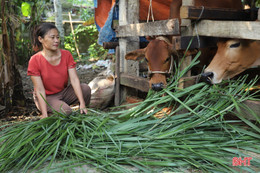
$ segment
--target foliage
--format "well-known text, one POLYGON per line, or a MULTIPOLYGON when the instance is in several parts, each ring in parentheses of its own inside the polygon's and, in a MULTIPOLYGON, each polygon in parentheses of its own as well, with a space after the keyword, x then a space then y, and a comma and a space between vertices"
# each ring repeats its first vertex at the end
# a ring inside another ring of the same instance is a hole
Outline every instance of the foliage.
MULTIPOLYGON (((5 72, 0 74, 1 87, 0 88, 1 98, 0 102, 6 107, 5 112, 10 111, 13 105, 25 106, 25 98, 23 94, 23 90, 21 78, 17 69, 16 62, 20 61, 24 56, 20 57, 18 51, 20 47, 24 46, 17 43, 22 35, 20 30, 21 23, 23 22, 21 8, 23 1, 17 0, 12 1, 2 1, 2 21, 4 21, 2 24, 3 44, 1 45, 5 51, 1 52, 1 60, 4 59, 0 66, 0 71, 5 72), (3 66, 5 68, 3 71, 3 66)), ((32 11, 32 19, 35 19, 36 14, 34 13, 36 9, 34 4, 32 11)))
MULTIPOLYGON (((240 116, 242 101, 254 98, 245 88, 252 86, 254 82, 246 84, 244 78, 215 86, 210 86, 200 83, 184 89, 178 89, 178 79, 192 67, 188 66, 184 71, 176 71, 176 76, 169 87, 157 93, 150 91, 145 101, 130 109, 105 113, 90 109, 88 115, 80 115, 77 111, 68 117, 58 112, 55 116, 36 121, 20 123, 10 127, 3 126, 4 130, 0 132, 0 171, 19 170, 26 172, 29 168, 38 169, 42 168, 40 172, 53 170, 57 171, 70 170, 74 167, 89 164, 105 172, 131 172, 131 167, 143 172, 155 172, 193 170, 200 172, 236 172, 231 166, 233 157, 248 157, 251 152, 260 154, 259 140, 260 136, 259 119, 253 123, 240 116), (170 114, 161 119, 152 118, 154 114, 170 105, 176 106, 170 114), (235 109, 238 111, 236 120, 225 120, 225 115, 235 109), (64 160, 63 164, 58 168, 52 164, 64 160), (45 163, 49 163, 46 168, 39 167, 45 163)), ((259 167, 260 159, 256 157, 251 160, 251 167, 238 167, 243 171, 253 172, 253 166, 259 167)), ((191 65, 197 64, 194 60, 191 65)))
POLYGON ((89 8, 81 8, 80 11, 80 18, 84 21, 90 20, 89 19, 94 17, 94 11, 89 8))
POLYGON ((252 0, 241 0, 244 5, 249 5, 250 6, 252 5, 250 4, 254 2, 256 7, 259 8, 260 6, 260 0, 250 1, 252 0))
POLYGON ((31 15, 31 7, 29 3, 25 2, 23 2, 21 6, 21 9, 23 16, 27 17, 31 15))
MULTIPOLYGON (((15 1, 16 9, 17 7, 16 13, 20 14, 20 15, 28 13, 27 18, 31 20, 25 23, 21 20, 20 24, 20 28, 16 29, 16 46, 18 58, 18 64, 26 64, 33 53, 32 50, 31 39, 32 35, 22 34, 32 30, 42 19, 45 10, 50 6, 50 0, 40 1, 32 0, 27 2, 21 1, 15 1), (35 16, 31 16, 27 10, 35 10, 31 13, 35 16), (21 7, 26 6, 23 8, 21 7)), ((88 56, 92 56, 97 57, 101 56, 105 51, 102 47, 94 43, 98 33, 95 27, 93 25, 88 27, 79 27, 75 30, 77 43, 85 39, 80 39, 81 36, 88 40, 91 44, 86 44, 87 47, 91 45, 88 56)), ((75 48, 75 44, 72 33, 65 38, 65 48, 71 51, 74 55, 74 57, 78 57, 77 56, 75 48)), ((94 11, 89 8, 81 8, 81 19, 86 20, 94 16, 94 11)), ((86 3, 83 1, 70 1, 68 2, 73 3, 76 5, 85 5, 89 6, 93 4, 92 0, 86 3)))
POLYGON ((256 4, 256 7, 260 8, 260 0, 257 0, 255 4, 256 4))
MULTIPOLYGON (((32 48, 31 40, 30 39, 25 37, 24 39, 23 36, 19 36, 21 37, 17 37, 16 46, 17 53, 18 59, 17 57, 18 61, 18 64, 23 65, 28 63, 29 59, 33 53, 32 48)), ((19 33, 22 31, 17 31, 17 33, 19 33)))
MULTIPOLYGON (((94 7, 93 9, 94 5, 93 0, 66 0, 66 3, 63 2, 63 6, 67 7, 68 8, 74 5, 78 7, 77 8, 79 8, 79 14, 81 19, 85 21, 86 21, 90 18, 94 17, 94 7)), ((75 8, 77 7, 73 7, 75 8)))
MULTIPOLYGON (((78 25, 76 29, 74 31, 76 37, 76 41, 79 42, 80 40, 85 41, 85 43, 84 47, 88 50, 87 53, 86 57, 83 57, 83 59, 85 58, 86 59, 94 57, 100 57, 105 54, 106 54, 107 51, 101 46, 96 43, 98 38, 98 33, 97 28, 93 25, 86 26, 78 25)), ((70 50, 74 56, 75 57, 77 57, 75 45, 75 42, 73 38, 73 34, 72 33, 68 36, 65 36, 65 49, 70 50)))
POLYGON ((107 55, 107 50, 106 50, 101 46, 97 43, 93 43, 93 44, 89 46, 88 51, 90 57, 92 58, 95 57, 93 58, 97 58, 101 59, 106 57, 105 56, 107 55))
POLYGON ((35 27, 39 24, 42 19, 44 11, 49 4, 50 0, 39 1, 35 0, 25 2, 23 1, 18 1, 13 5, 16 5, 16 9, 15 11, 17 14, 17 16, 23 16, 24 14, 24 17, 20 17, 19 22, 19 26, 20 25, 16 30, 16 35, 15 33, 17 55, 18 63, 22 65, 26 64, 33 53, 31 39, 32 41, 32 34, 35 27))
POLYGON ((76 5, 89 6, 94 6, 93 0, 67 0, 67 1, 76 5))

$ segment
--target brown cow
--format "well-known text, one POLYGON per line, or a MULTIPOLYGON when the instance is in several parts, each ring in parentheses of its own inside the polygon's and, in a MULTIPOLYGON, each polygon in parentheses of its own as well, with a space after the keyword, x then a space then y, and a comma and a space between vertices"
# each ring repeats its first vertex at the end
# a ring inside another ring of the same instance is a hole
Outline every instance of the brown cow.
POLYGON ((175 51, 172 45, 169 40, 165 37, 157 37, 157 38, 150 41, 146 48, 133 51, 126 54, 125 59, 130 60, 140 60, 141 57, 144 57, 148 64, 148 73, 150 78, 149 83, 150 88, 154 90, 161 90, 166 84, 166 75, 170 74, 172 70, 173 64, 173 55, 172 55, 175 51))
MULTIPOLYGON (((167 39, 166 37, 161 37, 161 36, 149 42, 148 46, 146 48, 133 51, 126 54, 125 59, 130 60, 139 60, 138 56, 139 57, 143 57, 147 60, 150 72, 150 79, 149 84, 150 88, 156 90, 160 90, 166 86, 166 75, 173 69, 171 69, 173 62, 174 64, 172 55, 175 51, 171 43, 171 39, 167 39)), ((195 6, 203 6, 213 8, 223 8, 242 9, 242 5, 241 0, 195 0, 195 6)), ((170 14, 170 18, 178 18, 180 21, 180 8, 182 4, 182 0, 173 0, 171 6, 170 14)), ((203 57, 203 52, 202 55, 203 57)))
POLYGON ((205 72, 201 75, 202 81, 204 81, 208 83, 215 84, 219 83, 223 80, 232 78, 233 77, 251 67, 258 66, 260 65, 260 41, 235 39, 230 39, 228 40, 223 40, 218 42, 218 49, 216 54, 213 59, 209 65, 205 70, 205 72))

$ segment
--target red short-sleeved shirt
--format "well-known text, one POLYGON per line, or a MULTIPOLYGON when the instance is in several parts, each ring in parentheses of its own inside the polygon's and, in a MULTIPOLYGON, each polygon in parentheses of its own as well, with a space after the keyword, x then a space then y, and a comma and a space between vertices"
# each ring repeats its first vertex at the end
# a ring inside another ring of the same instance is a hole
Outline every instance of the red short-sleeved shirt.
POLYGON ((44 87, 45 89, 46 95, 51 95, 62 91, 68 84, 68 69, 75 68, 76 64, 70 52, 66 50, 60 49, 61 53, 61 60, 59 64, 55 66, 50 64, 44 57, 40 52, 32 56, 29 62, 27 73, 28 76, 40 76, 43 82, 44 87))

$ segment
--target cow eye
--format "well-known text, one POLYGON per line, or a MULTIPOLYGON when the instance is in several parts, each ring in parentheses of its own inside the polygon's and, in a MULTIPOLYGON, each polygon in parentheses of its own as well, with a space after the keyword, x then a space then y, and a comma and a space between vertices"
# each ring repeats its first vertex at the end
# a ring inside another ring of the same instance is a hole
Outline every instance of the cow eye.
POLYGON ((170 59, 170 57, 168 57, 165 61, 165 63, 169 61, 170 59))
POLYGON ((240 46, 240 42, 232 44, 231 43, 230 48, 236 48, 240 46))
POLYGON ((148 62, 147 58, 144 58, 146 62, 148 62))

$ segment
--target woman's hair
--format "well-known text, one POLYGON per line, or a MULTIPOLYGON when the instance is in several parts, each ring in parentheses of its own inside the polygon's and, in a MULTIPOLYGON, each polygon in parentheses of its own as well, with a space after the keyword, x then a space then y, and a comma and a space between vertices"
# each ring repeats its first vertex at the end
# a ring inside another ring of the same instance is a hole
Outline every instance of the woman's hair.
POLYGON ((35 28, 37 29, 34 30, 33 37, 33 50, 36 52, 40 50, 41 48, 42 50, 42 45, 38 38, 39 36, 43 38, 44 38, 44 37, 48 31, 50 31, 52 29, 57 29, 57 31, 58 31, 57 27, 54 24, 50 23, 44 23, 42 24, 35 28))

